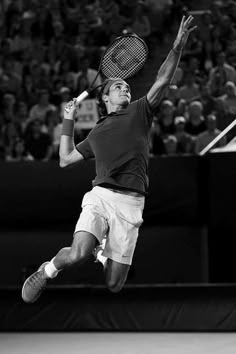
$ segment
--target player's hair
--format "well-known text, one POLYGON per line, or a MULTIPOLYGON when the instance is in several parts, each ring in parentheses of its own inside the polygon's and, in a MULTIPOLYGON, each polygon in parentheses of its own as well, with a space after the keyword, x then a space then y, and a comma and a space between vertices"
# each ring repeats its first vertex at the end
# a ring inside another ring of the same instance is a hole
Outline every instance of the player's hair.
POLYGON ((104 89, 107 84, 109 81, 109 79, 106 79, 103 83, 101 87, 100 86, 100 90, 97 93, 97 102, 98 106, 99 114, 102 116, 107 114, 107 111, 106 106, 102 98, 102 97, 104 93, 104 89))
POLYGON ((100 115, 106 115, 107 113, 106 105, 105 104, 102 97, 104 93, 108 94, 109 93, 109 89, 105 93, 104 91, 107 85, 110 81, 114 81, 117 79, 113 78, 109 78, 105 80, 104 81, 101 86, 100 89, 97 94, 97 102, 99 110, 100 115))
POLYGON ((105 94, 108 94, 110 89, 111 84, 118 80, 122 80, 123 82, 123 79, 117 78, 109 78, 105 80, 100 87, 100 89, 97 94, 97 102, 99 110, 100 115, 106 115, 107 113, 106 105, 105 104, 102 97, 104 93, 105 94))

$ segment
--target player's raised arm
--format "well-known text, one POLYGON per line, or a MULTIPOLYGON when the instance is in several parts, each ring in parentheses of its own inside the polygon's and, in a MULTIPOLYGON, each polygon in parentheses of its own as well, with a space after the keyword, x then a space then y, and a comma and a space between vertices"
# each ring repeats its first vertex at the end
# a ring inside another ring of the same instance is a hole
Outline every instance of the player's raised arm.
POLYGON ((155 109, 159 103, 162 95, 167 86, 170 84, 173 77, 175 73, 177 67, 184 47, 187 41, 189 34, 198 26, 190 27, 193 20, 193 16, 189 15, 187 19, 183 15, 177 35, 172 48, 164 62, 161 66, 158 72, 157 78, 155 82, 147 94, 147 99, 151 108, 155 109))
POLYGON ((60 167, 65 167, 69 165, 73 164, 83 159, 83 155, 79 153, 75 146, 74 141, 74 115, 76 108, 76 99, 72 100, 74 101, 67 102, 69 103, 65 106, 63 124, 61 136, 59 153, 60 159, 60 167))

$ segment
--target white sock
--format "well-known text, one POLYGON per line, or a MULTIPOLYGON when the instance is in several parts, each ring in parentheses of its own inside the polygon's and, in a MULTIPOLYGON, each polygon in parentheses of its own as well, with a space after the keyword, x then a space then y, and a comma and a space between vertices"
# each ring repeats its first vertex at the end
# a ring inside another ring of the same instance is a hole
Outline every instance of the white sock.
POLYGON ((107 260, 107 257, 103 256, 102 254, 103 250, 102 249, 97 252, 97 257, 96 255, 97 260, 101 262, 103 265, 104 267, 107 260))
POLYGON ((50 278, 55 278, 57 275, 59 271, 54 265, 53 261, 55 257, 44 267, 46 268, 44 268, 46 275, 50 278))

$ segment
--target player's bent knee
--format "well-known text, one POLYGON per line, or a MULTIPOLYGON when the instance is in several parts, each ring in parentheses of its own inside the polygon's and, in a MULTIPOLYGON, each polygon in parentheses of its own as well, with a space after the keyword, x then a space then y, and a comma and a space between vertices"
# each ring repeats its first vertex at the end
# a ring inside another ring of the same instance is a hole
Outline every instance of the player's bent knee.
POLYGON ((78 255, 76 253, 72 252, 71 252, 68 257, 68 264, 71 266, 77 263, 78 263, 79 259, 78 255))
POLYGON ((82 251, 84 250, 80 250, 76 252, 74 251, 70 252, 69 257, 69 261, 70 265, 72 265, 80 263, 84 263, 88 258, 88 254, 85 252, 82 251))
POLYGON ((116 282, 112 280, 111 280, 107 282, 107 286, 109 290, 113 293, 117 293, 121 291, 123 287, 124 283, 125 282, 116 282))

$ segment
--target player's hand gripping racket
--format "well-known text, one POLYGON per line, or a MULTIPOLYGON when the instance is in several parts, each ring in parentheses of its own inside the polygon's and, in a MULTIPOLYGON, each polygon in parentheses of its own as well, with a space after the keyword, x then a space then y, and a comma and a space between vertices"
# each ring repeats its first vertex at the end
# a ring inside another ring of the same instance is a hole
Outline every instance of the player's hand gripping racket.
POLYGON ((104 76, 108 78, 117 77, 122 79, 126 79, 134 75, 142 68, 145 63, 148 56, 148 49, 146 44, 141 38, 134 34, 125 34, 115 39, 106 49, 100 61, 98 72, 90 87, 86 90, 81 93, 76 99, 76 103, 78 104, 84 100, 88 96, 90 92, 96 89, 100 86, 94 87, 94 83, 96 82, 99 73, 103 73, 104 76))

